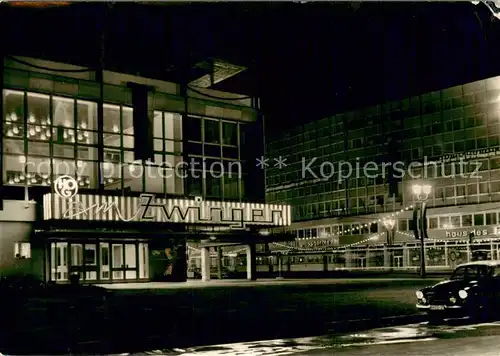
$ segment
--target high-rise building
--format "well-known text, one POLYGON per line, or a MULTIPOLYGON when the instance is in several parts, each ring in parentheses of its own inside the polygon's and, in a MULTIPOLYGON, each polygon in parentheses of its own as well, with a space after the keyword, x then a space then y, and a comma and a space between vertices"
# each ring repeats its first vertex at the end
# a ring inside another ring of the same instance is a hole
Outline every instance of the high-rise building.
POLYGON ((364 240, 372 233, 385 231, 381 219, 394 215, 396 222, 395 242, 412 241, 412 216, 410 210, 417 200, 412 192, 412 184, 429 184, 432 188, 428 200, 428 226, 430 239, 468 239, 471 232, 477 237, 496 237, 500 208, 500 76, 453 87, 336 115, 303 125, 269 138, 268 153, 274 164, 267 169, 267 202, 288 204, 292 206, 293 223, 291 229, 301 241, 325 238, 333 239, 333 244, 345 245, 364 240))

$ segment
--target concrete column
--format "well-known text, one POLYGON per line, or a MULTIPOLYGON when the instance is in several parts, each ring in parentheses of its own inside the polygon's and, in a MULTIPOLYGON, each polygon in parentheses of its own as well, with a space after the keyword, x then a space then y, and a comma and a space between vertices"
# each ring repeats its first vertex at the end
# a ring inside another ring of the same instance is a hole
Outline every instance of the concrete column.
POLYGON ((202 281, 209 281, 210 279, 210 269, 211 265, 210 256, 210 252, 208 247, 202 247, 201 250, 201 267, 202 281))
POLYGON ((448 249, 447 242, 445 242, 444 246, 444 250, 445 266, 448 267, 449 267, 448 253, 448 249))
POLYGON ((389 269, 391 266, 390 255, 389 248, 386 246, 385 245, 383 251, 384 263, 384 267, 385 269, 389 269))
POLYGON ((350 268, 352 265, 352 256, 351 252, 349 248, 348 247, 345 251, 345 268, 350 268))
POLYGON ((217 256, 218 278, 220 281, 223 277, 223 254, 222 247, 220 246, 218 247, 217 248, 217 256))
POLYGON ((250 280, 256 280, 256 249, 255 244, 251 244, 246 246, 247 271, 247 279, 250 280))
POLYGON ((409 252, 408 248, 406 244, 403 244, 403 266, 401 267, 407 268, 411 267, 410 265, 409 256, 409 252))

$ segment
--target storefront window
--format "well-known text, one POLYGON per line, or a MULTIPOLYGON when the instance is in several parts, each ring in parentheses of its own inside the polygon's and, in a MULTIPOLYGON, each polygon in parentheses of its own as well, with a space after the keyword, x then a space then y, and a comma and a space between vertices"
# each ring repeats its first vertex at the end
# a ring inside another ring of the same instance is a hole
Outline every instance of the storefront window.
POLYGON ((207 143, 219 143, 220 145, 220 121, 216 120, 205 119, 204 122, 204 142, 207 143))
POLYGON ((463 215, 462 218, 462 226, 464 227, 468 227, 472 226, 472 215, 463 215))
POLYGON ((237 146, 238 137, 237 130, 238 126, 234 123, 223 122, 223 144, 226 145, 237 146))
POLYGON ((187 117, 186 122, 184 126, 184 130, 186 137, 187 140, 191 141, 200 142, 202 141, 201 128, 201 119, 194 117, 187 117))
POLYGON ((486 225, 492 225, 497 224, 497 214, 495 213, 487 213, 486 216, 486 225))
POLYGON ((450 219, 449 215, 444 217, 439 217, 439 228, 442 228, 447 229, 451 228, 450 219))
POLYGON ((461 225, 461 217, 459 216, 452 216, 451 219, 451 227, 456 228, 456 227, 460 227, 461 225))
POLYGON ((239 179, 237 175, 233 174, 228 174, 223 176, 224 182, 224 198, 227 199, 238 199, 239 197, 239 179))
POLYGON ((222 193, 221 188, 221 179, 219 175, 217 174, 208 174, 205 181, 206 183, 206 195, 207 197, 216 198, 221 198, 222 193))

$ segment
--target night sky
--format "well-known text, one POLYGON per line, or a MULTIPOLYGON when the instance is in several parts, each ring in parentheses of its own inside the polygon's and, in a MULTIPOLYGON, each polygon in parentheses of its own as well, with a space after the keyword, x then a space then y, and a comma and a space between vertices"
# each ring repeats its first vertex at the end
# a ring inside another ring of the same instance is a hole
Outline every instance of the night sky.
MULTIPOLYGON (((179 69, 212 56, 247 66, 248 72, 218 85, 218 88, 261 97, 268 128, 274 130, 322 118, 338 112, 459 84, 500 74, 500 21, 492 19, 486 7, 467 3, 387 3, 307 3, 165 4, 161 5, 115 4, 106 16, 106 67, 113 70, 172 80, 179 80, 179 69)), ((2 9, 4 41, 12 54, 35 56, 93 66, 97 57, 98 25, 103 4, 76 4, 69 7, 39 10, 2 9)))

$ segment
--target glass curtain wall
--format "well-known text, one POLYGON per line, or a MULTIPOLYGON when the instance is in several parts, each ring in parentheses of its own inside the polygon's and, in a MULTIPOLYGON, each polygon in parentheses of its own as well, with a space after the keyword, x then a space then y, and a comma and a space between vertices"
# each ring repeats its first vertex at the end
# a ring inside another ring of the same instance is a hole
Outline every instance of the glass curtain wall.
MULTIPOLYGON (((77 99, 4 89, 3 97, 4 109, 3 118, 4 122, 3 183, 12 186, 50 186, 52 181, 62 175, 69 175, 76 178, 81 189, 98 189, 98 146, 97 103, 77 99)), ((181 161, 182 147, 182 133, 181 116, 177 114, 157 112, 155 119, 155 161, 143 164, 134 160, 134 144, 133 109, 123 106, 104 104, 103 148, 104 158, 102 169, 105 189, 115 191, 124 189, 136 192, 183 195, 183 179, 175 176, 172 169, 165 171, 163 166, 167 161, 172 168, 181 161)))

